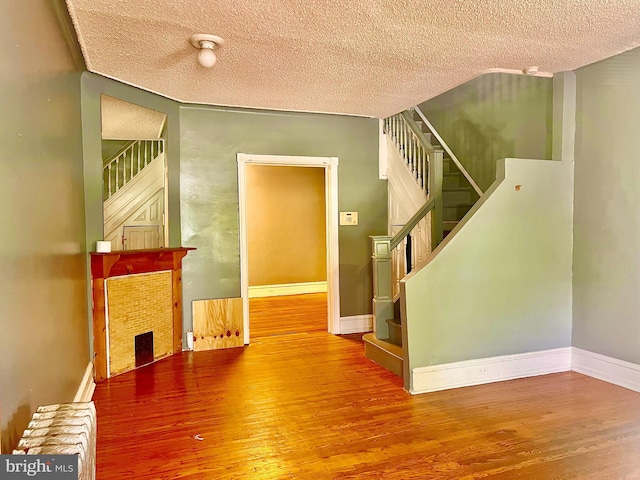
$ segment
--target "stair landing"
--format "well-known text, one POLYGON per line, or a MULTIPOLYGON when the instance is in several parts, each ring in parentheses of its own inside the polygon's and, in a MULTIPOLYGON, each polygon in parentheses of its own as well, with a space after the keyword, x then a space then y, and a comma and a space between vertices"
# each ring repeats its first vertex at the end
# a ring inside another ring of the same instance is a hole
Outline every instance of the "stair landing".
POLYGON ((402 347, 384 340, 377 339, 374 333, 368 333, 363 336, 363 340, 365 348, 365 356, 369 359, 395 374, 401 377, 403 376, 403 356, 402 347))

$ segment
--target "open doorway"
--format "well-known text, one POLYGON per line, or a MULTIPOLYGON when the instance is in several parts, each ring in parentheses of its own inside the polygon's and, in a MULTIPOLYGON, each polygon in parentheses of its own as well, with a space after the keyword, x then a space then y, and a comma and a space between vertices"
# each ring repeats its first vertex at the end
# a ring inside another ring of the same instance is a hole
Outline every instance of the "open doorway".
MULTIPOLYGON (((317 307, 325 311, 325 329, 332 333, 339 333, 338 239, 337 184, 337 159, 325 157, 299 157, 238 154, 240 214, 241 275, 245 345, 250 341, 250 298, 270 298, 259 303, 267 318, 269 309, 295 308, 296 302, 304 309, 311 306, 317 316, 320 311, 317 307), (319 221, 325 224, 319 226, 308 219, 301 220, 304 209, 283 209, 283 201, 312 204, 320 188, 322 203, 313 207, 321 212, 319 221), (267 216, 268 209, 268 217, 258 231, 276 230, 275 236, 270 240, 273 244, 263 243, 261 238, 249 237, 249 214, 267 216), (263 190, 275 190, 261 200, 269 203, 262 208, 249 206, 248 189, 258 181, 272 184, 259 186, 263 190), (294 181, 305 182, 315 193, 298 189, 281 196, 283 184, 294 181), (297 222, 314 232, 304 238, 302 246, 298 242, 301 232, 295 228, 297 222), (296 266, 296 262, 307 256, 305 245, 316 252, 304 267, 296 266), (315 247, 318 232, 323 237, 315 247), (260 257, 250 270, 253 258, 260 257), (299 298, 283 298, 290 293, 299 298), (307 172, 300 172, 299 167, 304 167, 307 172), (279 263, 287 263, 284 270, 279 263), (267 168, 250 170, 262 166, 267 168)), ((273 333, 290 331, 291 325, 271 325, 273 333)), ((266 327, 257 323, 256 328, 266 327)))
POLYGON ((251 164, 246 167, 246 221, 248 246, 249 310, 251 338, 316 331, 327 331, 327 317, 326 210, 324 168, 318 167, 301 167, 282 165, 261 165, 251 164))

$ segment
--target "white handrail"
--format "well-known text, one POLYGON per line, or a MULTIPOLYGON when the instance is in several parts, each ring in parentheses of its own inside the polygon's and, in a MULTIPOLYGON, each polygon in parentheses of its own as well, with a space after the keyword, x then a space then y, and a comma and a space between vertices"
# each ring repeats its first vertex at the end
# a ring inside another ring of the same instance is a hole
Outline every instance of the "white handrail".
POLYGON ((159 155, 164 152, 164 143, 163 139, 154 139, 150 140, 136 140, 119 151, 105 162, 103 169, 103 200, 106 200, 122 188, 159 155), (115 177, 112 182, 112 176, 115 177))
POLYGON ((483 193, 471 176, 458 159, 441 137, 433 126, 428 120, 421 110, 417 106, 413 108, 417 112, 421 119, 429 129, 435 138, 447 153, 459 169, 460 171, 468 181, 480 197, 483 193))

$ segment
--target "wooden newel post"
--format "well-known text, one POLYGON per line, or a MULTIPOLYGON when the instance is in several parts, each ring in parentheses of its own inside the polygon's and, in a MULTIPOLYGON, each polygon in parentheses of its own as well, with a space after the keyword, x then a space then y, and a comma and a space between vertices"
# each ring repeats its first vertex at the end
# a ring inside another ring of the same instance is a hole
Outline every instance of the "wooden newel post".
POLYGON ((443 174, 443 151, 437 150, 431 154, 431 160, 429 163, 429 198, 435 200, 435 204, 431 214, 431 249, 433 250, 443 241, 443 211, 442 196, 443 174))
POLYGON ((392 291, 391 236, 371 236, 372 242, 373 291, 373 312, 374 320, 373 325, 376 338, 381 339, 388 339, 388 326, 386 320, 393 318, 394 314, 392 291))

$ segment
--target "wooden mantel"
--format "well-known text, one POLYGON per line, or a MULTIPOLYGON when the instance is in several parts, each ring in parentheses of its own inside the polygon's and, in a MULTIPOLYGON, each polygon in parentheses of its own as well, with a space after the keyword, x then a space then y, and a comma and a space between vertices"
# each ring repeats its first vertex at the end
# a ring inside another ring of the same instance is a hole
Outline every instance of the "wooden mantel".
POLYGON ((100 381, 107 378, 106 323, 104 280, 111 277, 172 270, 173 341, 173 354, 182 352, 183 323, 182 316, 182 258, 191 250, 196 249, 187 247, 179 248, 167 248, 140 250, 117 251, 108 253, 91 253, 91 269, 92 277, 94 357, 95 380, 100 381))

